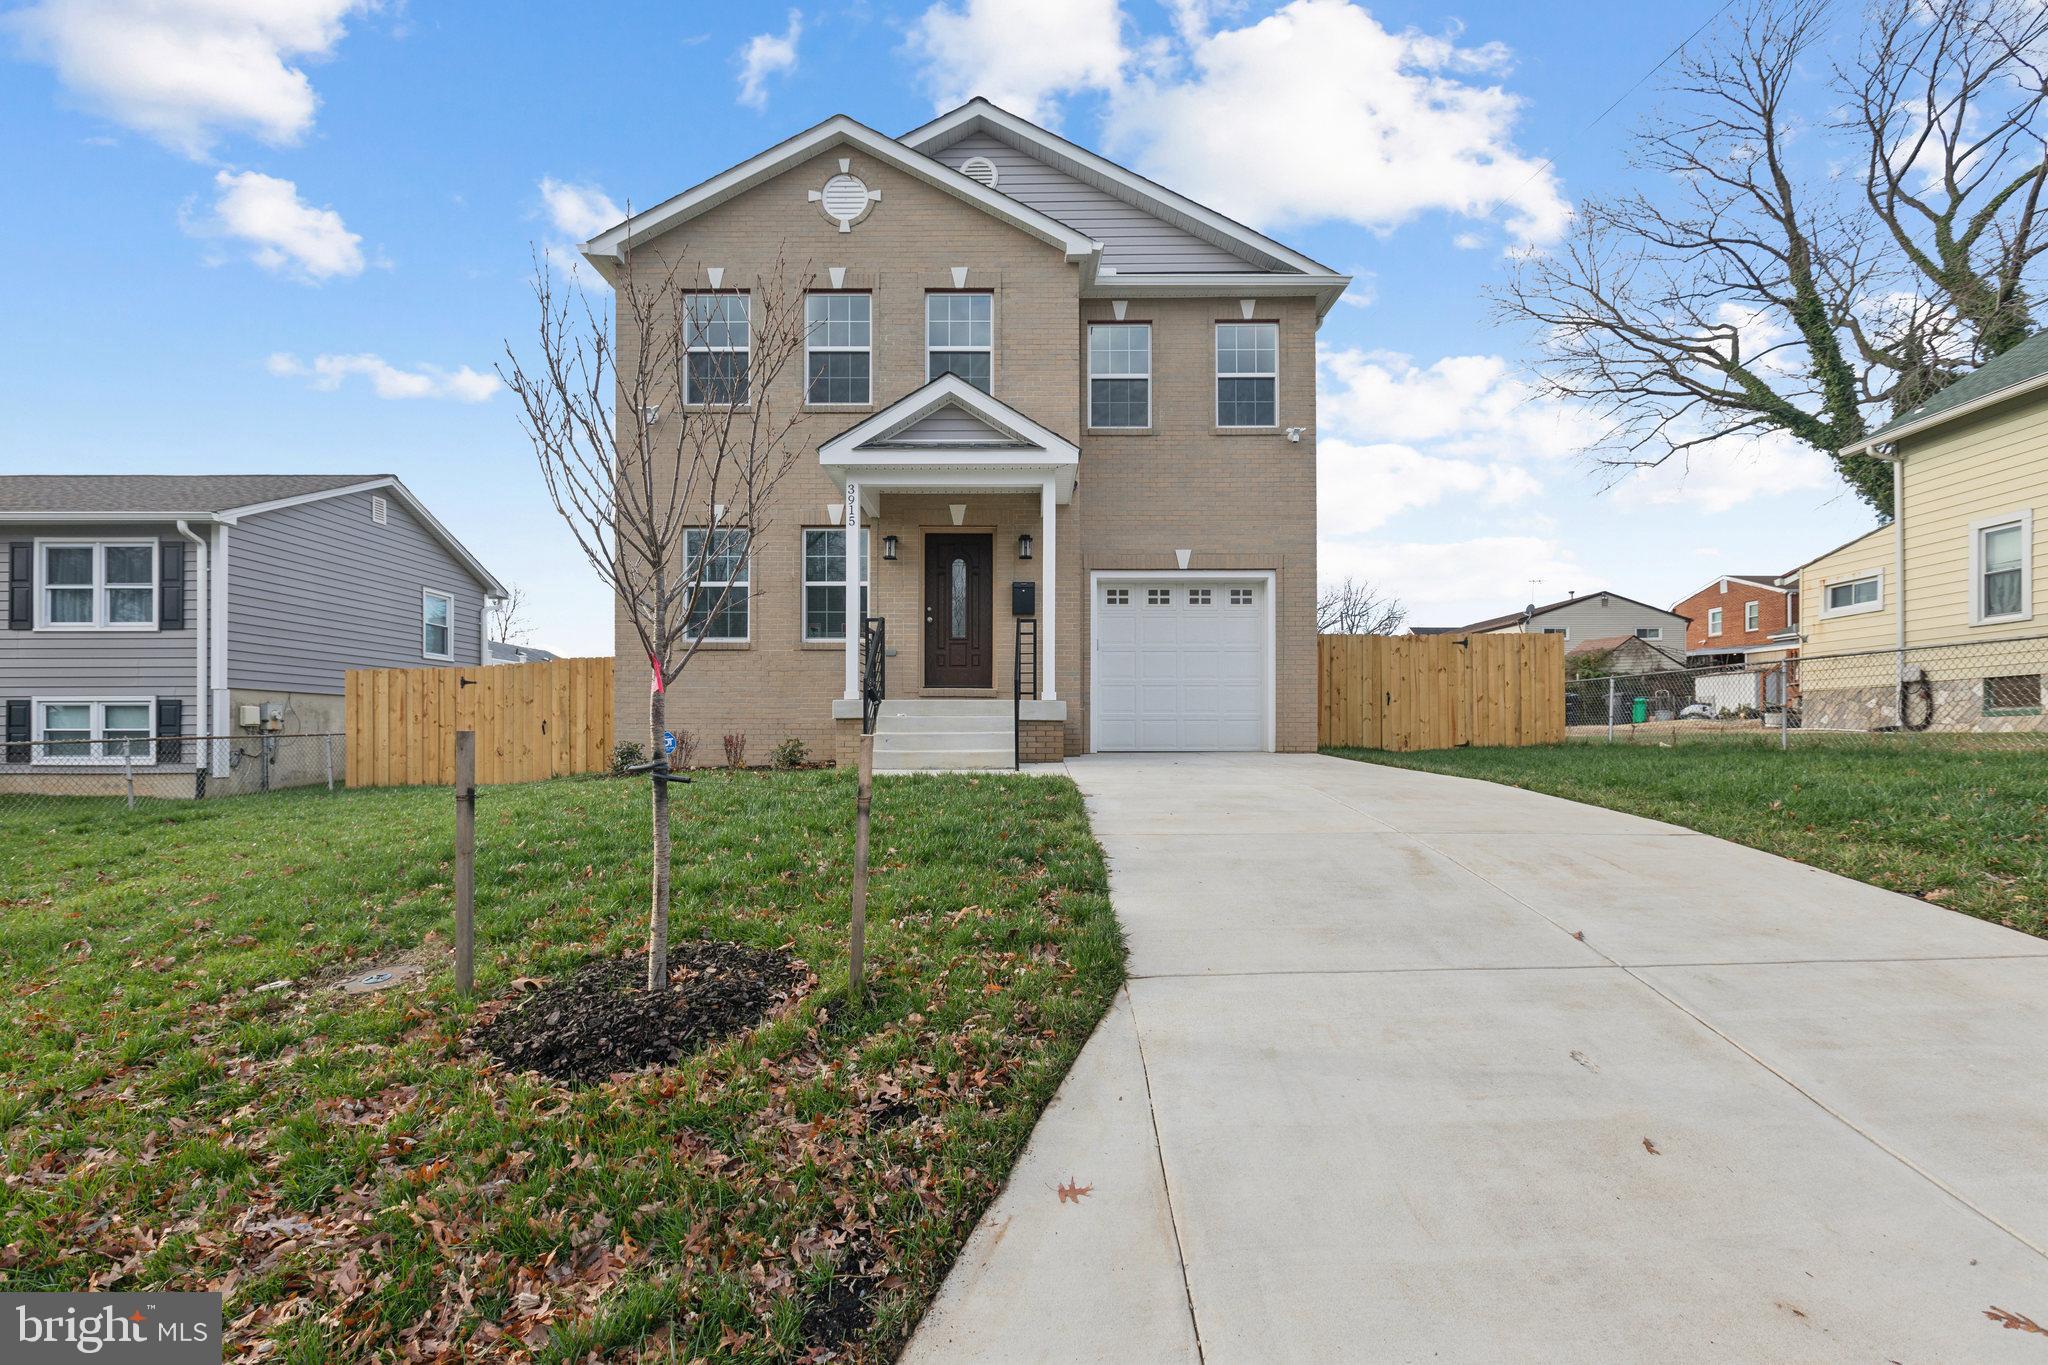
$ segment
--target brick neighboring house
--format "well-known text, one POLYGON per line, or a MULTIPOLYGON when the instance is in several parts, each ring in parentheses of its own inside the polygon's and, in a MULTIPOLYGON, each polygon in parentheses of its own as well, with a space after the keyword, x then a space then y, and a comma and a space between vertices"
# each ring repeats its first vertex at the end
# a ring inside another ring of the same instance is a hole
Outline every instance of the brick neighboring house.
MULTIPOLYGON (((877 617, 886 636, 887 696, 877 734, 878 767, 1007 767, 1016 741, 1030 758, 1100 750, 1312 750, 1316 743, 1316 331, 1349 277, 978 98, 897 139, 837 115, 591 239, 582 253, 616 287, 625 260, 651 280, 678 268, 693 299, 713 301, 744 347, 748 294, 779 261, 808 262, 807 305, 819 331, 799 375, 804 415, 790 439, 797 465, 779 486, 765 531, 722 527, 719 558, 746 586, 670 690, 669 716, 703 740, 746 731, 759 752, 788 736, 845 760, 861 728, 861 649, 877 617), (1020 647, 1019 619, 1036 621, 1036 652, 1020 647), (1012 730, 1013 690, 1022 692, 1022 735, 1012 730)), ((616 704, 619 734, 645 733, 650 677, 620 613, 616 704)))
POLYGON ((1735 664, 1797 655, 1798 587, 1781 585, 1779 573, 1723 575, 1675 604, 1671 610, 1689 618, 1684 651, 1688 661, 1697 666, 1735 664))

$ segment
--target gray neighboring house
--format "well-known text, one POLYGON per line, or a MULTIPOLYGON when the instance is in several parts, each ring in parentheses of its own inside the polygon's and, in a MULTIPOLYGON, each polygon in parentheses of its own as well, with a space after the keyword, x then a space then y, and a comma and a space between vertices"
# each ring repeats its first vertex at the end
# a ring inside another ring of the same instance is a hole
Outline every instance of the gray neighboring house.
POLYGON ((36 790, 61 773, 66 791, 82 790, 84 775, 120 773, 123 747, 154 795, 195 795, 231 776, 261 735, 339 733, 345 672, 351 668, 482 664, 486 605, 506 590, 397 478, 389 475, 0 475, 0 579, 9 618, 0 638, 0 697, 6 716, 0 790, 36 790), (174 741, 180 737, 230 737, 211 746, 174 741))
POLYGON ((1689 617, 1605 590, 1582 594, 1571 594, 1562 600, 1452 628, 1418 627, 1414 634, 1536 633, 1561 634, 1569 647, 1584 642, 1632 635, 1682 659, 1689 617))

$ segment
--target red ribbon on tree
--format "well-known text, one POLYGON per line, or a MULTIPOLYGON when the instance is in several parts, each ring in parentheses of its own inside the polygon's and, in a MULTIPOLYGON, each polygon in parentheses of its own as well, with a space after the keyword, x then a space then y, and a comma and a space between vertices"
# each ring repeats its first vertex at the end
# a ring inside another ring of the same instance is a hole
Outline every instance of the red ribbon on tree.
POLYGON ((665 690, 661 667, 657 659, 650 652, 649 659, 651 670, 651 693, 661 693, 665 690))

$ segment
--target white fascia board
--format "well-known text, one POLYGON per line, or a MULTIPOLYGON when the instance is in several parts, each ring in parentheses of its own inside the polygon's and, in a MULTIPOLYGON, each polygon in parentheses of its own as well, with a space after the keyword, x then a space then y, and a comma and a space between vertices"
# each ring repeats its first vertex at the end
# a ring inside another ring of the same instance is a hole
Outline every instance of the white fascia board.
POLYGON ((1265 258, 1265 263, 1310 274, 1330 275, 1329 268, 1276 240, 1003 109, 978 96, 967 103, 902 136, 901 143, 928 156, 975 132, 986 132, 1080 180, 1236 253, 1265 258))
POLYGON ((66 523, 86 525, 104 523, 174 523, 180 520, 202 524, 216 521, 216 514, 203 512, 153 511, 0 511, 0 523, 66 523))
POLYGON ((581 253, 602 271, 609 271, 626 248, 639 244, 782 173, 790 167, 842 142, 933 185, 1060 249, 1068 261, 1089 264, 1099 260, 1101 245, 1065 224, 998 192, 842 114, 836 115, 584 242, 581 253))
MULTIPOLYGON (((1039 446, 1050 460, 1078 461, 1078 447, 1055 432, 950 372, 924 385, 851 428, 823 443, 818 449, 821 464, 871 464, 894 460, 897 455, 924 452, 856 452, 863 444, 948 406, 958 406, 997 428, 1039 446)), ((994 452, 1009 456, 1009 463, 1017 463, 1020 452, 1009 450, 994 452)), ((939 447, 939 449, 974 449, 967 447, 939 447)))
POLYGON ((504 598, 508 591, 396 476, 385 476, 353 484, 224 510, 216 517, 222 524, 233 525, 247 517, 342 496, 384 490, 394 495, 471 574, 485 589, 487 598, 504 598))
POLYGON ((1081 290, 1084 298, 1144 298, 1190 296, 1235 298, 1239 297, 1316 296, 1318 317, 1326 315, 1352 281, 1350 276, 1325 272, 1316 274, 1251 272, 1226 272, 1171 274, 1127 274, 1101 272, 1081 290))
POLYGON ((1878 445, 1895 445, 1899 440, 1916 435, 2006 401, 2048 388, 2048 373, 2015 383, 1954 407, 1917 420, 1891 426, 1842 449, 1841 454, 1846 456, 1872 452, 1878 445))

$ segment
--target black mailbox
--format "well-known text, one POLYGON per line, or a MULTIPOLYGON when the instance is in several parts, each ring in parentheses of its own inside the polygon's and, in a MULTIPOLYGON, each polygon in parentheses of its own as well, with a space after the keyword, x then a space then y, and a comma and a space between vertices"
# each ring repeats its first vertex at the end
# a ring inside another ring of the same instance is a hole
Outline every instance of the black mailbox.
POLYGON ((1012 615, 1019 617, 1036 617, 1036 581, 1012 581, 1012 615))

